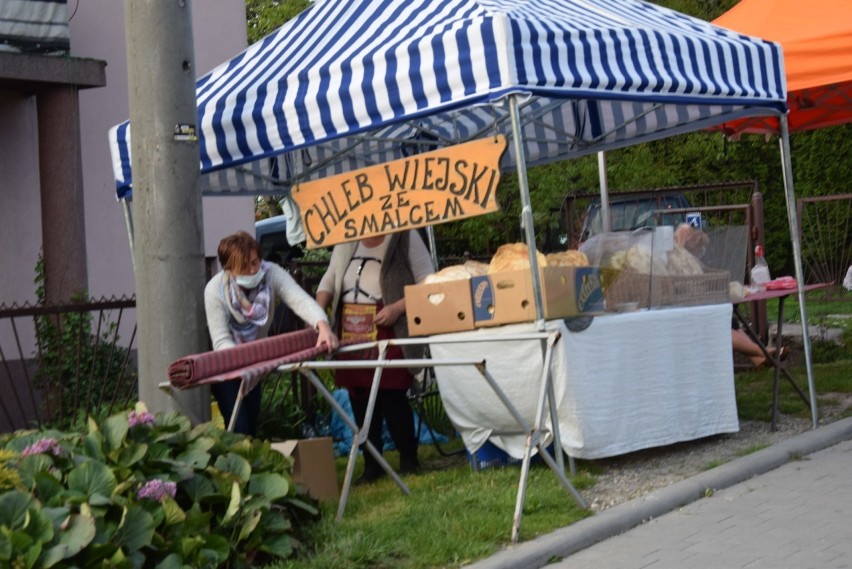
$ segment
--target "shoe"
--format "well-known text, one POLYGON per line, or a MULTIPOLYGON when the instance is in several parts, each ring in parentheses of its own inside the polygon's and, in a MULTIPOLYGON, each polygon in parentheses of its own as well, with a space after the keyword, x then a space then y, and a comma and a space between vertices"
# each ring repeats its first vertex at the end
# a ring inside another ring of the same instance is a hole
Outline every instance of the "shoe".
MULTIPOLYGON (((788 346, 782 346, 772 353, 772 357, 780 362, 784 362, 789 355, 790 349, 788 346)), ((762 361, 754 366, 756 370, 763 369, 770 365, 770 358, 765 357, 762 361)))
POLYGON ((354 481, 354 485, 362 485, 371 484, 384 477, 387 474, 380 468, 376 469, 365 469, 361 476, 354 481))
POLYGON ((418 460, 415 456, 414 458, 400 458, 400 467, 399 472, 403 475, 416 474, 420 474, 421 468, 418 460))

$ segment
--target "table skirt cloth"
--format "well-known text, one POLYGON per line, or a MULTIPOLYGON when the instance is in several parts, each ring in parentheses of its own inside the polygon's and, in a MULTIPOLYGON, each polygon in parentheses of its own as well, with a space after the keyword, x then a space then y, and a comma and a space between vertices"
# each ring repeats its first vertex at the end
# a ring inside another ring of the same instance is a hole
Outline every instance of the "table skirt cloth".
MULTIPOLYGON (((734 386, 731 338, 731 303, 608 314, 594 317, 588 328, 572 333, 562 320, 547 321, 547 330, 558 330, 562 335, 555 347, 551 367, 562 446, 566 453, 577 458, 596 459, 739 430, 734 386)), ((444 340, 496 335, 507 337, 536 330, 533 323, 434 336, 430 348, 433 358, 485 357, 487 369, 524 417, 530 422, 534 419, 541 378, 542 356, 541 342, 536 340, 448 343, 444 340)), ((515 458, 522 458, 525 441, 520 428, 478 372, 470 367, 435 367, 435 373, 447 413, 461 434, 468 449, 473 452, 489 440, 515 458)), ((544 443, 551 440, 549 419, 544 443)))

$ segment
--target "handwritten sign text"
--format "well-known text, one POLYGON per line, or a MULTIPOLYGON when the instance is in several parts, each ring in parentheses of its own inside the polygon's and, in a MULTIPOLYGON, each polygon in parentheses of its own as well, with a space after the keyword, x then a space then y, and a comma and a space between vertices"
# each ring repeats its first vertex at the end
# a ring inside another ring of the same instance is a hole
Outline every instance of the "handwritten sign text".
POLYGON ((298 185, 291 194, 299 206, 309 248, 323 247, 376 235, 396 232, 499 211, 496 194, 500 178, 499 161, 506 148, 506 138, 501 136, 473 141, 298 185))

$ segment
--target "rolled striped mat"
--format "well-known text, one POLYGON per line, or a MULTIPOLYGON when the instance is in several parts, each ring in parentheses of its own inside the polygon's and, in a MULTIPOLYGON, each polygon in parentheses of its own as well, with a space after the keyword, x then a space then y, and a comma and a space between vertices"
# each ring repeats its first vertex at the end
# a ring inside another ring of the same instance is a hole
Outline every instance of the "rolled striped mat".
POLYGON ((323 348, 311 347, 311 348, 285 355, 280 357, 254 363, 247 366, 200 379, 191 384, 192 387, 205 384, 236 380, 243 380, 242 387, 243 394, 247 395, 262 379, 282 365, 312 360, 320 355, 327 354, 327 349, 323 348))
MULTIPOLYGON (((305 353, 298 361, 312 358, 326 350, 316 347, 317 333, 314 329, 306 329, 274 336, 224 349, 186 356, 177 360, 170 365, 167 372, 170 383, 178 389, 183 389, 196 385, 213 381, 225 381, 220 376, 245 368, 262 364, 266 367, 273 366, 269 371, 282 364, 272 362, 296 354, 305 353)), ((228 379, 236 379, 240 377, 238 373, 228 379)))

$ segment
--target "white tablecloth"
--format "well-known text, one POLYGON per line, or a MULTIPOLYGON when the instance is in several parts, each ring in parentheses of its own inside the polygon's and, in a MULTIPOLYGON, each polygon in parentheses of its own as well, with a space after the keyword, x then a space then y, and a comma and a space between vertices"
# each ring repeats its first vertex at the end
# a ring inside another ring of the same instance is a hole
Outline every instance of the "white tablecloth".
MULTIPOLYGON (((562 334, 553 354, 552 369, 563 450, 574 457, 589 459, 600 458, 739 430, 734 387, 731 336, 732 305, 723 304, 603 315, 594 318, 587 330, 570 332, 562 320, 548 321, 548 329, 559 329, 562 334)), ((525 442, 519 427, 482 377, 469 367, 435 367, 435 373, 448 415, 459 430, 469 451, 474 452, 488 439, 516 459, 522 457, 525 442)), ((531 422, 535 415, 541 377, 542 353, 540 342, 510 340, 468 343, 432 343, 430 347, 433 359, 484 356, 487 369, 524 417, 531 422)), ((535 331, 535 324, 521 324, 432 337, 439 340, 513 334, 535 331)))

